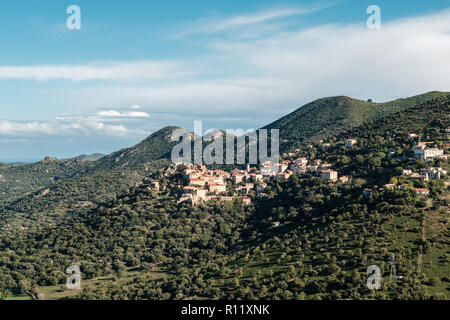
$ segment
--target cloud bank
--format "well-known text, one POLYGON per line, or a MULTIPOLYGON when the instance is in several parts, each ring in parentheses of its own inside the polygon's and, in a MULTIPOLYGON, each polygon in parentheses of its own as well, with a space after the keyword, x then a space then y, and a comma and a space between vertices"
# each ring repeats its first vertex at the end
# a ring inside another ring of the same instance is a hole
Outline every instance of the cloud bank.
POLYGON ((50 80, 68 80, 77 81, 100 80, 109 80, 116 81, 121 80, 164 79, 180 77, 190 75, 191 71, 176 62, 162 61, 139 61, 135 62, 132 61, 128 62, 96 62, 85 65, 48 65, 26 66, 0 66, 0 80, 35 80, 39 81, 50 80))
MULTIPOLYGON (((43 120, 20 121, 14 120, 0 120, 0 138, 26 138, 57 137, 62 138, 79 136, 102 137, 123 137, 138 134, 147 134, 150 132, 137 128, 135 120, 139 121, 150 116, 149 114, 143 111, 120 111, 111 109, 109 110, 100 111, 93 115, 65 115, 43 120), (126 123, 133 120, 133 126, 128 129, 126 123)), ((135 110, 137 105, 130 107, 135 110)))

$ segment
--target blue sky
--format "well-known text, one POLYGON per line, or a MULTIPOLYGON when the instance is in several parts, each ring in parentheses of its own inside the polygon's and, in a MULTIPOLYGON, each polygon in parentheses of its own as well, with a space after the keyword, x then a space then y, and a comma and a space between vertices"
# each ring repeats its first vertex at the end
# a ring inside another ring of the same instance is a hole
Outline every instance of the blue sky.
POLYGON ((384 101, 434 90, 450 91, 450 13, 448 0, 414 1, 399 0, 379 1, 166 1, 38 1, 3 0, 0 4, 0 94, 1 98, 0 129, 0 161, 39 159, 47 155, 63 158, 83 153, 102 152, 107 153, 134 144, 159 128, 172 124, 192 129, 194 120, 202 120, 205 128, 258 128, 310 101, 324 96, 341 95, 384 101), (73 3, 81 8, 81 30, 67 30, 66 25, 66 8, 73 3), (381 8, 382 29, 368 31, 366 8, 373 3, 381 8))

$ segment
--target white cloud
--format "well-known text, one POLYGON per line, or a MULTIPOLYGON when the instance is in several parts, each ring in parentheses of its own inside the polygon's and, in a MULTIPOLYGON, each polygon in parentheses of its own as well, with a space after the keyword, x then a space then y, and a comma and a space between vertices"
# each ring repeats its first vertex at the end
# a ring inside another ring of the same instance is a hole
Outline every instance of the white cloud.
POLYGON ((133 87, 124 88, 102 87, 103 93, 118 92, 110 98, 117 101, 135 99, 145 104, 176 112, 222 115, 229 112, 240 113, 244 118, 250 114, 268 113, 267 122, 303 104, 324 96, 346 95, 365 99, 370 98, 381 101, 418 94, 433 90, 450 91, 450 10, 436 14, 384 23, 381 30, 368 30, 363 21, 359 24, 334 24, 294 31, 277 32, 263 38, 244 41, 240 39, 215 40, 208 46, 216 52, 214 57, 209 56, 204 65, 205 70, 211 65, 216 65, 216 75, 223 71, 226 76, 218 76, 207 81, 196 81, 177 83, 169 86, 133 87))
POLYGON ((164 79, 181 77, 191 75, 192 71, 182 65, 175 62, 163 61, 138 61, 136 62, 98 62, 85 65, 47 65, 25 66, 0 66, 0 79, 31 80, 36 80, 40 81, 47 80, 56 80, 60 79, 77 81, 98 80, 109 80, 164 79))
POLYGON ((22 121, 0 120, 0 137, 32 138, 37 137, 46 137, 91 136, 110 136, 114 137, 127 135, 129 132, 127 128, 121 124, 116 125, 103 123, 97 119, 90 117, 83 119, 73 119, 67 118, 53 119, 38 121, 22 121))
POLYGON ((183 31, 178 33, 176 36, 181 36, 198 33, 211 34, 248 26, 257 24, 261 24, 276 19, 285 18, 291 16, 309 13, 325 8, 323 5, 322 7, 306 8, 292 8, 274 9, 246 15, 240 15, 227 18, 216 19, 212 18, 201 19, 190 26, 185 26, 183 31))
POLYGON ((150 117, 148 116, 150 115, 145 112, 129 111, 131 112, 126 112, 126 116, 133 117, 150 117))
POLYGON ((119 112, 114 110, 105 110, 107 111, 102 111, 98 112, 99 117, 100 116, 113 117, 119 117, 123 115, 119 112))
POLYGON ((145 112, 135 111, 129 111, 121 113, 121 112, 114 110, 104 110, 106 111, 101 111, 97 113, 99 116, 108 117, 149 117, 149 114, 145 112))

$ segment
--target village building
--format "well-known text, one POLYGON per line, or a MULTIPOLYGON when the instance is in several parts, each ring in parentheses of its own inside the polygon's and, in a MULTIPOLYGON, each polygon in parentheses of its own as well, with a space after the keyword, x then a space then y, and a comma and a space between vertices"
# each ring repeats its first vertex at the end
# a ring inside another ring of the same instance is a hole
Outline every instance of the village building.
POLYGON ((184 187, 183 188, 183 194, 194 194, 194 193, 196 189, 194 186, 186 186, 184 187))
POLYGON ((412 170, 408 170, 404 169, 403 171, 402 169, 402 175, 411 175, 412 174, 412 170))
POLYGON ((233 184, 238 184, 244 181, 245 177, 245 174, 239 173, 233 173, 231 179, 233 184))
POLYGON ((250 176, 251 180, 250 178, 251 181, 256 183, 257 182, 263 181, 263 175, 259 173, 252 173, 250 176))
POLYGON ((423 169, 421 171, 422 176, 424 176, 425 180, 432 179, 430 180, 436 179, 440 179, 444 176, 447 175, 447 171, 439 167, 431 167, 433 168, 423 169))
POLYGON ((266 162, 260 165, 260 174, 264 176, 265 177, 270 177, 274 175, 274 170, 271 162, 269 161, 270 162, 266 162))
POLYGON ((331 181, 336 181, 338 179, 338 175, 337 171, 331 170, 332 169, 321 170, 321 175, 324 180, 331 181))
POLYGON ((416 154, 418 155, 419 159, 423 159, 428 160, 432 159, 438 156, 443 155, 444 151, 444 150, 436 148, 429 148, 422 151, 417 152, 416 154))
POLYGON ((265 191, 267 187, 267 183, 263 182, 259 183, 256 187, 256 189, 257 193, 261 193, 265 191))
POLYGON ((160 189, 160 185, 158 181, 151 181, 150 183, 150 187, 153 189, 158 191, 160 189))
POLYGON ((273 164, 271 169, 274 175, 275 174, 282 173, 286 171, 288 167, 288 164, 286 162, 282 162, 282 163, 273 164))
POLYGON ((352 148, 357 142, 357 140, 355 139, 349 139, 345 140, 345 147, 350 148, 352 148))
POLYGON ((187 195, 183 195, 178 201, 178 203, 183 203, 183 202, 192 204, 193 205, 197 205, 201 203, 202 201, 202 199, 198 197, 191 194, 185 194, 187 195))
POLYGON ((229 179, 231 178, 231 174, 228 172, 221 170, 215 170, 216 175, 219 176, 223 177, 225 179, 229 179))
POLYGON ((189 194, 185 194, 183 195, 182 195, 180 199, 179 199, 177 203, 188 202, 186 201, 191 201, 192 197, 193 196, 189 194))
POLYGON ((331 147, 331 144, 329 143, 325 143, 321 145, 321 149, 324 150, 329 149, 327 148, 331 147))
POLYGON ((414 173, 409 174, 408 176, 413 180, 423 180, 424 177, 421 174, 413 172, 414 173))
POLYGON ((207 190, 202 188, 196 188, 195 192, 194 190, 194 195, 200 198, 201 199, 206 199, 207 190))
POLYGON ((343 183, 347 183, 349 180, 350 179, 346 176, 342 176, 340 177, 339 177, 338 181, 343 184, 343 183))
POLYGON ((218 199, 219 198, 215 195, 209 195, 211 196, 206 196, 206 201, 213 201, 218 199))
POLYGON ((196 179, 191 179, 189 180, 189 184, 193 186, 204 186, 206 185, 206 181, 204 179, 200 179, 194 178, 196 179))
POLYGON ((247 194, 251 191, 250 190, 254 189, 254 184, 250 183, 247 183, 243 186, 241 186, 237 188, 237 191, 242 194, 247 194))
POLYGON ((424 195, 422 196, 429 195, 430 192, 428 188, 416 188, 414 189, 418 195, 424 195))
POLYGON ((222 184, 211 184, 213 185, 209 185, 209 191, 213 193, 217 194, 221 193, 226 192, 226 185, 222 184))
POLYGON ((420 142, 415 146, 413 148, 414 151, 419 150, 423 150, 428 146, 426 145, 431 144, 434 142, 430 141, 426 141, 428 142, 420 142))
POLYGON ((366 197, 371 195, 373 191, 374 190, 370 189, 367 188, 363 190, 363 195, 366 196, 366 197))
POLYGON ((202 179, 204 179, 207 183, 211 185, 214 184, 224 184, 224 180, 223 177, 217 176, 203 176, 202 179))
POLYGON ((277 174, 275 178, 278 180, 282 180, 284 181, 289 179, 289 178, 292 174, 292 172, 281 172, 277 174))
POLYGON ((295 166, 306 166, 308 162, 308 161, 305 157, 301 157, 297 159, 296 159, 294 163, 295 166))
POLYGON ((195 170, 198 170, 202 172, 207 171, 206 167, 203 165, 199 164, 195 164, 194 167, 195 170))
POLYGON ((306 167, 298 166, 294 167, 292 169, 294 173, 298 174, 302 174, 302 175, 307 173, 307 171, 306 167))
POLYGON ((274 228, 276 228, 284 226, 281 222, 280 224, 280 221, 276 221, 271 223, 274 228))
POLYGON ((258 193, 257 197, 258 196, 260 198, 267 198, 270 196, 268 194, 264 193, 258 193))
POLYGON ((247 197, 244 197, 242 200, 245 206, 246 205, 250 205, 251 203, 251 199, 247 197))

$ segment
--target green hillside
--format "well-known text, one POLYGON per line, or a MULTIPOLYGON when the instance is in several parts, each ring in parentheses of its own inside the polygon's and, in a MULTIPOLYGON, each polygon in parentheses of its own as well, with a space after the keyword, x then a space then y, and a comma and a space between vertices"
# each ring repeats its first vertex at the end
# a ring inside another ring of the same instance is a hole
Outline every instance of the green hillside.
POLYGON ((376 103, 359 100, 343 96, 335 97, 331 97, 319 99, 303 106, 282 118, 264 127, 263 129, 279 129, 281 142, 280 148, 282 152, 309 142, 315 141, 339 134, 343 130, 357 126, 361 124, 365 121, 372 120, 389 115, 435 98, 448 95, 449 93, 433 91, 432 92, 408 98, 396 100, 384 103, 376 103))
POLYGON ((53 223, 58 219, 62 219, 66 215, 78 210, 86 210, 91 207, 120 195, 136 184, 145 176, 169 164, 168 160, 174 143, 170 142, 170 136, 177 127, 166 127, 156 132, 143 141, 133 147, 121 150, 96 161, 89 161, 78 158, 64 161, 48 158, 38 163, 15 168, 8 166, 0 170, 0 179, 4 179, 0 182, 0 225, 7 229, 19 227, 25 228, 41 226, 44 222, 53 223))
POLYGON ((23 165, 18 167, 12 166, 0 166, 0 205, 5 202, 19 198, 40 188, 54 183, 63 180, 69 179, 81 174, 86 170, 93 167, 92 163, 79 159, 65 161, 61 161, 47 157, 46 159, 36 163, 23 165))
POLYGON ((128 192, 129 188, 134 186, 147 175, 169 165, 169 161, 160 160, 140 165, 131 169, 130 168, 102 171, 84 174, 74 178, 60 181, 49 185, 25 196, 1 206, 0 228, 6 229, 29 228, 39 228, 48 224, 54 224, 65 219, 69 215, 75 212, 85 211, 116 198, 124 193, 128 192))
POLYGON ((172 148, 176 143, 170 142, 170 137, 172 133, 178 127, 166 127, 156 132, 134 147, 124 149, 107 156, 101 157, 99 153, 89 156, 82 156, 67 160, 57 160, 49 157, 37 163, 24 165, 19 167, 8 166, 7 164, 0 165, 0 206, 10 201, 18 199, 35 192, 41 188, 48 187, 65 180, 99 172, 127 168, 131 170, 139 166, 152 161, 169 158, 172 148), (99 158, 98 160, 94 161, 95 158, 99 158))
POLYGON ((105 170, 109 170, 113 169, 131 167, 154 160, 165 159, 170 159, 172 148, 179 142, 173 142, 170 140, 172 133, 176 130, 181 128, 173 126, 168 126, 157 131, 144 140, 133 147, 120 150, 102 158, 94 163, 96 170, 100 169, 105 170))
MULTIPOLYGON (((85 210, 74 210, 64 220, 37 230, 3 230, 0 236, 0 292, 3 297, 29 295, 33 297, 95 299, 393 299, 450 299, 449 178, 428 181, 414 180, 400 174, 403 169, 417 171, 437 165, 450 172, 448 161, 440 160, 430 163, 411 158, 411 148, 418 142, 407 138, 406 132, 417 132, 423 140, 431 141, 449 153, 448 133, 450 108, 450 98, 446 95, 345 130, 333 136, 330 148, 322 150, 319 144, 300 151, 312 159, 320 158, 332 164, 334 169, 350 177, 350 182, 342 184, 331 183, 314 176, 293 175, 287 182, 271 181, 266 192, 270 198, 253 198, 253 204, 245 207, 240 200, 226 203, 210 202, 197 206, 176 203, 183 182, 180 171, 170 174, 158 171, 150 176, 166 187, 158 191, 149 190, 144 182, 109 200, 85 210), (62 285, 67 277, 62 271, 73 262, 80 263, 86 285, 81 292, 68 291, 62 285), (367 268, 371 264, 379 265, 383 276, 382 289, 375 292, 366 288, 367 268), (397 258, 397 275, 403 277, 389 284, 389 259, 393 253, 397 258), (354 148, 345 148, 343 141, 350 137, 358 140, 354 148), (431 195, 421 197, 413 189, 428 187, 431 195), (382 186, 388 182, 405 188, 382 190, 382 186), (372 188, 371 196, 362 195, 365 188, 372 188), (276 220, 283 224, 277 228, 272 227, 276 220)), ((140 162, 141 156, 132 156, 134 160, 123 161, 124 156, 131 156, 130 149, 113 155, 110 160, 125 166, 140 162)), ((151 151, 143 147, 134 152, 141 155, 151 151)), ((164 149, 159 151, 152 154, 164 155, 164 149)))

